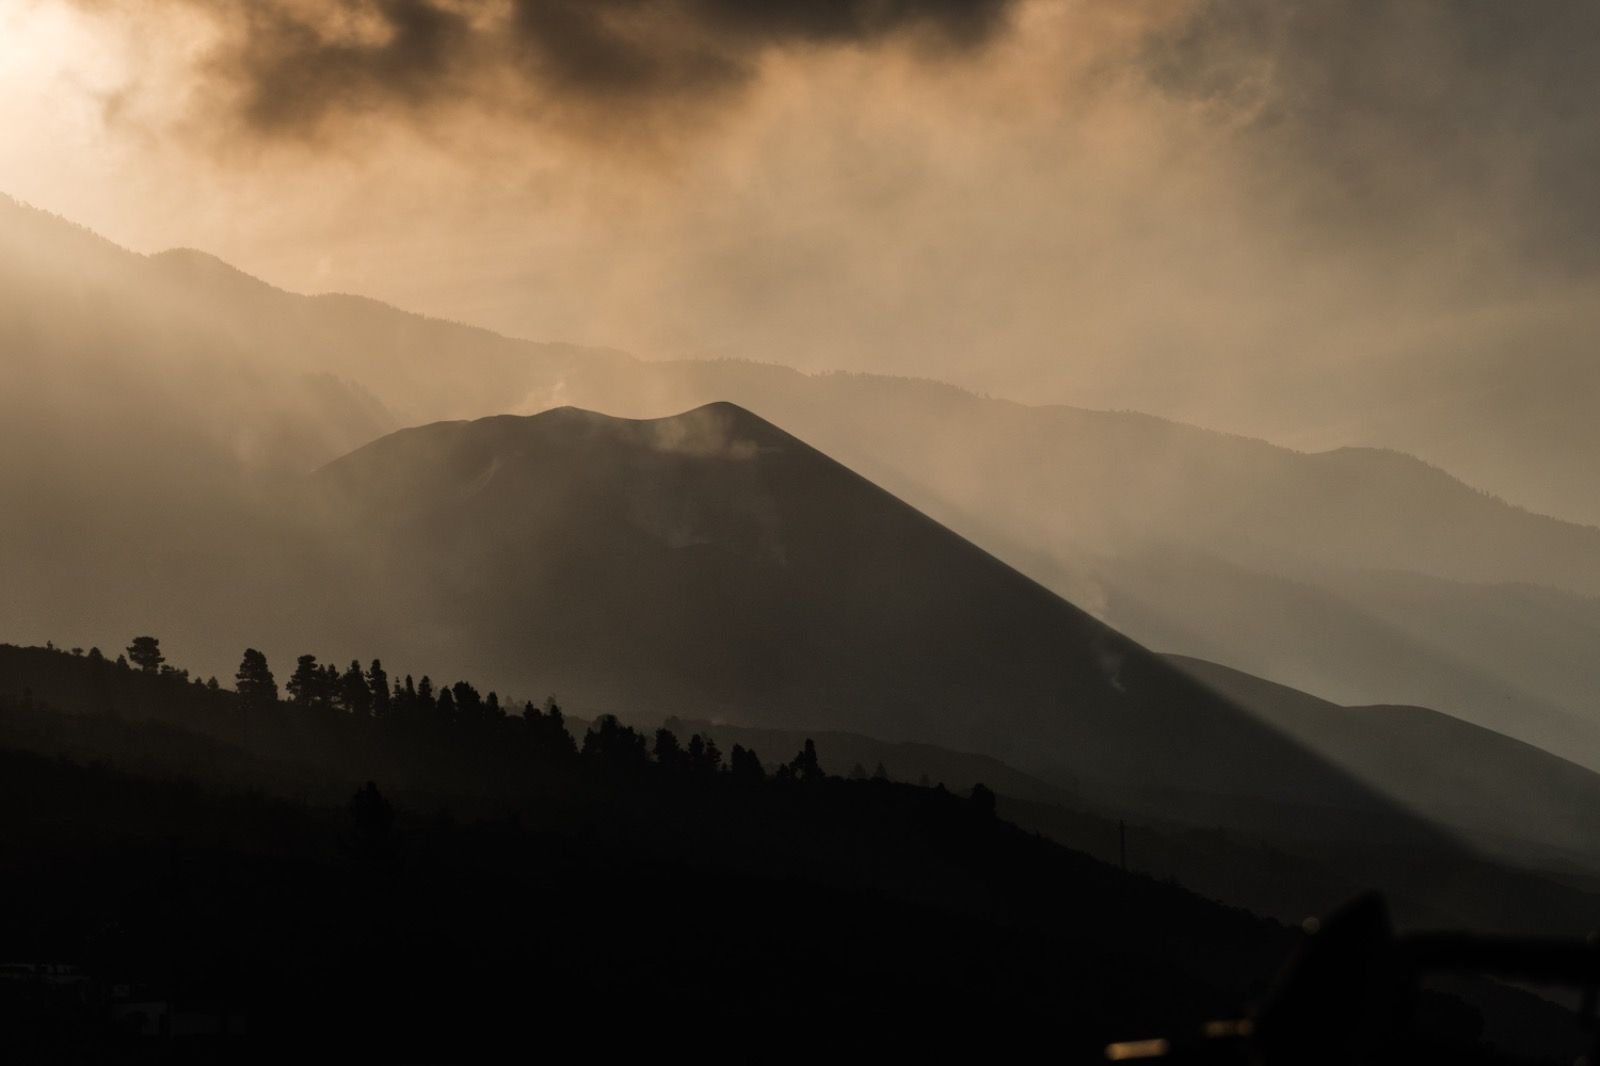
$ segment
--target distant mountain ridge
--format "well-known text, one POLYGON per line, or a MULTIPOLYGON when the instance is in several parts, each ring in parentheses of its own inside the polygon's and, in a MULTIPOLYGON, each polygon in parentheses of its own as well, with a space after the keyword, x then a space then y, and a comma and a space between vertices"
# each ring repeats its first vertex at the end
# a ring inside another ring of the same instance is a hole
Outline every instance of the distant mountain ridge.
MULTIPOLYGON (((517 341, 348 296, 303 297, 274 288, 197 251, 138 256, 45 213, 0 200, 0 335, 15 375, 0 404, 15 443, 0 459, 0 482, 34 505, 0 524, 0 545, 17 561, 0 621, 24 639, 42 631, 85 642, 107 629, 154 623, 220 671, 235 652, 226 617, 201 617, 192 570, 218 555, 217 570, 264 569, 296 516, 276 501, 277 486, 401 426, 572 404, 650 418, 723 398, 760 412, 1145 644, 1217 660, 1347 702, 1428 704, 1600 767, 1600 719, 1586 695, 1600 688, 1591 637, 1600 638, 1600 532, 1519 511, 1406 457, 1357 449, 1311 455, 1145 416, 993 401, 933 382, 845 374, 809 375, 751 362, 642 362, 617 353, 517 341), (240 496, 263 544, 188 546, 211 500, 240 496), (83 559, 93 560, 94 602, 62 600, 83 559), (184 543, 182 557, 164 560, 132 545, 184 543)), ((296 614, 266 575, 253 595, 284 617, 296 614)))

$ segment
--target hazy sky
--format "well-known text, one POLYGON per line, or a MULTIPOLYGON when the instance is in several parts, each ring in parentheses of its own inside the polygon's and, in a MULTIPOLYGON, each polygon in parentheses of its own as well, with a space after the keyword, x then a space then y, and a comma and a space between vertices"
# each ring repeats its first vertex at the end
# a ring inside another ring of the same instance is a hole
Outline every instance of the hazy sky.
POLYGON ((747 0, 0 0, 0 190, 69 217, 139 251, 195 245, 289 289, 352 291, 528 337, 614 345, 648 356, 742 356, 801 365, 930 375, 1017 398, 1131 406, 1219 420, 1242 392, 1280 403, 1308 368, 1384 366, 1473 344, 1588 344, 1599 321, 1600 8, 1588 3, 1382 3, 1363 0, 1105 1, 822 0, 790 3, 747 0))

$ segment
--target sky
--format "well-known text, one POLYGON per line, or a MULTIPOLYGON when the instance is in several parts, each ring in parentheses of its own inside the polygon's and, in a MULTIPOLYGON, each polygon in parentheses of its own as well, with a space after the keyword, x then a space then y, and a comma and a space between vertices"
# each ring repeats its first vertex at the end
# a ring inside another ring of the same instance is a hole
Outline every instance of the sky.
POLYGON ((1242 431, 1271 425, 1278 439, 1331 373, 1384 375, 1444 366, 1464 348, 1591 345, 1600 317, 1600 124, 1594 123, 1600 10, 1588 4, 1234 0, 816 0, 810 3, 739 0, 0 0, 0 191, 75 220, 138 252, 195 246, 292 291, 350 291, 519 336, 618 347, 649 358, 742 357, 797 366, 937 377, 997 396, 1148 410, 1242 431))

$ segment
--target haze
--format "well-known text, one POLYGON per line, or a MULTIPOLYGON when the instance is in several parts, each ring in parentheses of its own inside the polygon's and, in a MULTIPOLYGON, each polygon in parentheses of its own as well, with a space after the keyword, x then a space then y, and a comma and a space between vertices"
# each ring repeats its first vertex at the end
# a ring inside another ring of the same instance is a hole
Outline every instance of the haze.
POLYGON ((9 0, 0 70, 5 126, 0 187, 143 252, 193 245, 294 292, 349 291, 520 336, 616 347, 647 357, 726 357, 940 378, 1001 397, 1142 410, 1309 447, 1365 442, 1415 449, 1516 502, 1594 521, 1600 506, 1567 457, 1519 460, 1454 438, 1501 432, 1488 409, 1469 430, 1413 404, 1401 415, 1374 400, 1414 391, 1416 377, 1492 381, 1515 409, 1530 360, 1585 359, 1600 311, 1591 180, 1600 148, 1588 112, 1597 76, 1579 44, 1597 29, 1588 5, 1351 4, 951 3, 913 17, 894 5, 820 5, 814 18, 713 3, 668 4, 647 17, 625 4, 359 3, 239 5, 180 0, 112 4, 9 0), (560 32, 592 40, 602 73, 583 76, 547 60, 560 32))
POLYGON ((540 1014, 593 1032, 654 1009, 680 1029, 710 1001, 768 1045, 796 1025, 915 1034, 929 1017, 960 1019, 998 1062, 1000 1029, 1058 1040, 1064 1061, 1101 1061, 1119 1039, 1204 1030, 1255 1062, 1492 1060, 1571 1061, 1590 1043, 1558 1004, 1523 987, 1594 961, 1579 941, 1493 942, 1520 984, 1498 983, 1471 941, 1423 939, 1391 951, 1395 927, 1581 937, 1600 912, 1600 367, 1599 10, 1592 5, 1341 0, 0 0, 0 870, 0 1016, 19 1020, 22 1057, 165 1061, 336 1046, 355 1059, 471 1059, 464 1049, 540 1014), (1310 982, 1317 1012, 1357 998, 1374 1023, 1309 1022, 1284 962, 1331 942, 1336 974, 1310 982), (1410 964, 1475 958, 1458 983, 1423 990, 1410 964))

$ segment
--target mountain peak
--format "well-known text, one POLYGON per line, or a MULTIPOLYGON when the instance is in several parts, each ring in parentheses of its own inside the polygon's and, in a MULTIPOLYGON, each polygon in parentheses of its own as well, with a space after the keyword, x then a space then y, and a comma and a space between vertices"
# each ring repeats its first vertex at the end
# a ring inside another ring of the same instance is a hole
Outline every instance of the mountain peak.
POLYGON ((149 260, 158 272, 170 278, 188 283, 203 282, 213 285, 224 285, 239 293, 285 293, 279 288, 238 268, 213 254, 192 248, 181 247, 166 250, 150 255, 149 260))
POLYGON ((626 418, 572 405, 557 406, 526 416, 494 416, 456 425, 518 427, 537 432, 581 433, 590 438, 606 438, 655 451, 698 457, 750 458, 763 449, 798 444, 790 435, 750 410, 728 401, 714 401, 670 415, 651 418, 626 418))

